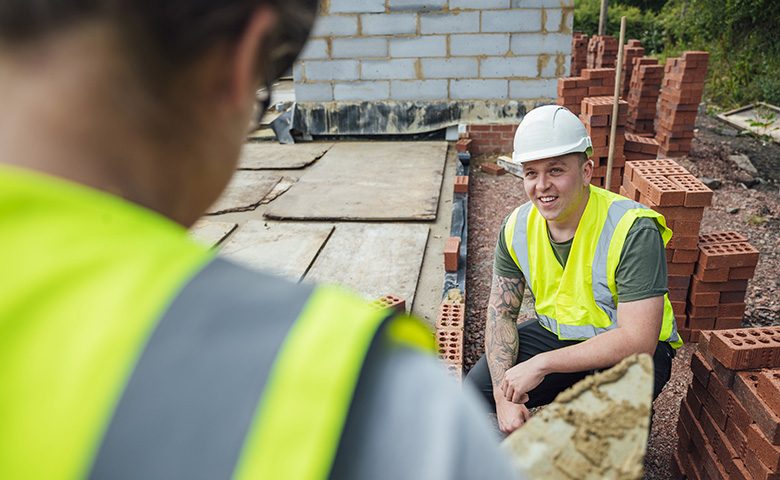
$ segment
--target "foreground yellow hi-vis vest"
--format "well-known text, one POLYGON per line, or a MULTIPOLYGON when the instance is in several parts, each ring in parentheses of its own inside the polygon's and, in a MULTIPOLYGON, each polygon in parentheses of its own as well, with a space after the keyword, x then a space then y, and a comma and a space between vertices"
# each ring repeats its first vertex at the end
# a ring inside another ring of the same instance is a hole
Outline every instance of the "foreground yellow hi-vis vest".
MULTIPOLYGON (((549 240, 546 221, 530 201, 519 207, 509 217, 503 233, 511 256, 522 272, 535 301, 536 314, 541 325, 563 339, 586 339, 617 327, 617 291, 615 275, 628 232, 637 218, 646 217, 656 220, 665 245, 670 240, 672 233, 666 226, 662 215, 634 201, 591 185, 589 199, 575 234, 565 268, 557 261, 549 240)), ((664 314, 659 340, 667 342, 674 348, 681 346, 682 341, 677 331, 671 304, 667 294, 664 298, 664 314)))
POLYGON ((0 479, 161 478, 326 478, 330 472, 365 357, 378 335, 413 347, 433 351, 433 336, 419 321, 391 316, 336 288, 294 285, 238 267, 217 257, 207 248, 194 242, 182 227, 150 211, 98 191, 23 170, 0 166, 0 345, 0 479), (304 394, 316 391, 317 401, 304 394))

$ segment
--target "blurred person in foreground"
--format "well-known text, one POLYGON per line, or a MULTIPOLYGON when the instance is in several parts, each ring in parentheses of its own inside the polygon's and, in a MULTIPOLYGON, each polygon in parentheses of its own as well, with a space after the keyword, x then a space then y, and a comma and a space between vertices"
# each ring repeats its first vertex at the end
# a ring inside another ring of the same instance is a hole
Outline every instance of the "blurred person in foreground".
POLYGON ((0 365, 0 479, 136 478, 141 479, 302 478, 508 478, 514 476, 469 392, 464 395, 428 352, 433 344, 429 333, 417 320, 378 311, 349 294, 330 287, 296 285, 236 266, 191 240, 186 231, 221 194, 234 171, 259 87, 267 87, 292 64, 306 40, 318 5, 311 0, 5 0, 0 3, 0 89, 4 98, 0 121, 0 365))

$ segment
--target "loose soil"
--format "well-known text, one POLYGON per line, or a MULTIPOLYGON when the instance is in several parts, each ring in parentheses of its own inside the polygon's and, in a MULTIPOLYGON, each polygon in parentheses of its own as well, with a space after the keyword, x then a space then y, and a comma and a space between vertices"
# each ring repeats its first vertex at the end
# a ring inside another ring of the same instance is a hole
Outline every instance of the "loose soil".
MULTIPOLYGON (((777 275, 780 259, 780 146, 749 136, 742 135, 716 119, 700 115, 691 153, 678 161, 696 176, 720 179, 721 187, 715 190, 712 207, 706 208, 701 233, 732 230, 740 231, 761 252, 754 279, 750 281, 747 293, 744 326, 780 325, 780 282, 777 275), (758 171, 757 179, 752 179, 734 165, 727 156, 738 153, 747 154, 758 171), (759 182, 750 188, 744 185, 759 182)), ((495 161, 498 155, 484 155, 473 159, 470 183, 468 224, 467 317, 464 344, 464 364, 468 371, 484 352, 484 324, 492 274, 492 265, 496 240, 502 220, 517 206, 527 201, 520 179, 509 174, 497 177, 481 172, 478 165, 495 161)), ((680 402, 691 380, 690 361, 695 345, 687 344, 679 350, 673 363, 672 376, 664 390, 654 403, 655 414, 645 462, 646 479, 665 479, 670 477, 670 462, 677 443, 676 426, 680 402)))

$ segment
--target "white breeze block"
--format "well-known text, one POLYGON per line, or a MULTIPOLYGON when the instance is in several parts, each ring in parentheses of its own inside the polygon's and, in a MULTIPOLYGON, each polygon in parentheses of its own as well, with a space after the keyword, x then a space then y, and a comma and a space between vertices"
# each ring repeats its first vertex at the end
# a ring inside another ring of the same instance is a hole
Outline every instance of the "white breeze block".
POLYGON ((361 78, 366 80, 383 79, 414 79, 416 76, 415 65, 416 59, 390 59, 392 60, 361 61, 361 78))
POLYGON ((413 34, 417 33, 417 14, 411 13, 401 13, 385 14, 381 13, 379 14, 365 14, 360 16, 363 35, 384 35, 413 34))
POLYGON ((537 56, 522 56, 520 57, 489 57, 480 60, 480 78, 496 78, 519 77, 537 77, 537 56))
POLYGON ((390 97, 394 100, 447 100, 448 96, 448 80, 415 80, 411 81, 397 80, 392 80, 391 85, 390 97))
POLYGON ((450 36, 450 56, 469 56, 492 55, 496 56, 505 55, 509 50, 509 34, 461 34, 450 36))
POLYGON ((423 78, 474 78, 478 77, 478 61, 474 58, 463 57, 459 58, 427 59, 421 59, 422 71, 423 78))
POLYGON ((442 35, 428 35, 419 37, 407 38, 394 38, 390 39, 390 57, 445 57, 447 54, 447 47, 446 36, 442 35))
POLYGON ((327 15, 325 16, 319 16, 315 22, 312 33, 312 37, 345 36, 349 36, 356 35, 358 30, 358 19, 357 15, 327 15))
POLYGON ((296 102, 322 102, 333 101, 333 86, 329 83, 296 83, 294 86, 296 102))
POLYGON ((541 31, 541 9, 526 9, 524 10, 499 10, 482 12, 482 32, 537 32, 541 31))
POLYGON ((436 14, 424 14, 420 16, 420 30, 422 34, 429 34, 476 33, 480 32, 480 12, 454 12, 456 13, 436 14))
POLYGON ((520 99, 541 98, 549 98, 553 99, 557 97, 557 79, 544 79, 540 80, 511 80, 509 88, 510 90, 510 98, 514 100, 520 99))
POLYGON ((329 13, 366 13, 375 12, 379 13, 385 11, 385 0, 330 0, 329 9, 329 13))
POLYGON ((334 99, 337 101, 370 101, 385 100, 389 98, 389 81, 372 81, 370 82, 359 82, 337 83, 334 87, 334 99))
POLYGON ((450 95, 452 99, 472 99, 477 100, 504 99, 508 98, 508 80, 450 80, 450 95))

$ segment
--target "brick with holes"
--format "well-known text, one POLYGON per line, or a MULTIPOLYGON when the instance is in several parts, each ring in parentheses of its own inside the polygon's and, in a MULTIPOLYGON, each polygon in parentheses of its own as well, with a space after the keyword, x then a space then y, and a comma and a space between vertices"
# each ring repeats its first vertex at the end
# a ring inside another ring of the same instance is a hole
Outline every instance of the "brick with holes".
POLYGON ((774 368, 780 366, 780 327, 766 327, 762 328, 738 329, 732 330, 714 331, 710 339, 709 348, 715 358, 728 368, 735 370, 740 370, 764 368, 774 368))

